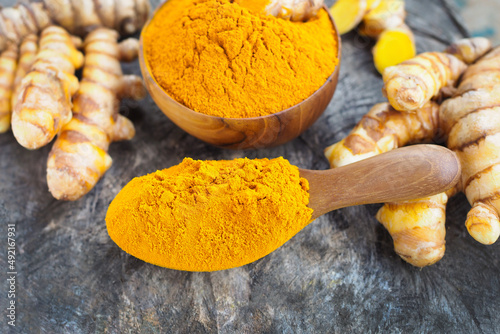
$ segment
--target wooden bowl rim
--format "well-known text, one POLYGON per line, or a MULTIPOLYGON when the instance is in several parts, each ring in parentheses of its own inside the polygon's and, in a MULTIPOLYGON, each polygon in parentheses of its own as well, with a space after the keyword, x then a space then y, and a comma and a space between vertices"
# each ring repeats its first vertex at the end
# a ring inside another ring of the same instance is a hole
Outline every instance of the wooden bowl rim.
POLYGON ((211 119, 233 122, 240 121, 254 121, 263 120, 267 118, 278 117, 283 114, 300 109, 299 106, 306 103, 314 98, 318 94, 339 74, 341 62, 342 49, 341 40, 334 20, 327 6, 324 3, 323 8, 327 13, 333 26, 336 37, 338 63, 332 73, 327 79, 324 84, 317 89, 314 93, 302 101, 288 108, 278 112, 267 115, 244 118, 234 118, 215 116, 198 112, 188 107, 171 97, 156 80, 156 79, 152 73, 150 65, 144 54, 144 33, 151 23, 157 13, 170 0, 166 0, 159 6, 155 10, 151 16, 144 25, 140 35, 139 52, 139 62, 144 66, 140 66, 142 72, 145 80, 151 79, 154 86, 163 93, 165 97, 172 101, 187 112, 196 115, 195 117, 205 117, 211 119), (144 73, 144 68, 146 69, 146 73, 144 73))

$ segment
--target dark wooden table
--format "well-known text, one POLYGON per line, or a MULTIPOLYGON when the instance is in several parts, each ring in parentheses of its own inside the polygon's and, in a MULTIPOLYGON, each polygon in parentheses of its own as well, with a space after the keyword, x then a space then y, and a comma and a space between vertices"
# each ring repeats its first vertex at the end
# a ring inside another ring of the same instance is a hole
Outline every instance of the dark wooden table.
MULTIPOLYGON (((0 248, 1 313, 0 332, 7 333, 7 223, 15 224, 17 231, 17 283, 16 287, 17 329, 22 333, 307 333, 400 333, 405 332, 492 333, 500 326, 500 244, 487 247, 477 243, 468 235, 464 223, 469 206, 463 195, 454 196, 448 207, 446 255, 438 264, 421 270, 404 263, 394 252, 390 236, 374 218, 379 205, 354 207, 336 211, 318 219, 282 247, 267 257, 244 267, 213 273, 189 273, 161 268, 145 263, 122 252, 107 236, 104 218, 109 203, 123 186, 134 177, 177 164, 186 156, 198 159, 231 159, 239 157, 259 158, 283 156, 300 167, 314 169, 329 168, 322 149, 343 137, 374 103, 383 101, 380 76, 375 71, 370 53, 371 43, 351 32, 343 38, 343 64, 337 92, 327 111, 311 128, 296 140, 280 147, 256 151, 230 151, 209 146, 188 135, 170 122, 149 98, 139 103, 123 103, 122 112, 134 121, 138 134, 132 141, 113 144, 110 153, 114 160, 113 166, 92 192, 77 202, 57 202, 48 193, 45 177, 46 161, 50 146, 31 153, 19 146, 10 132, 0 136, 0 219, 2 223, 0 248)), ((419 51, 442 50, 448 42, 468 34, 446 0, 408 0, 408 24, 414 29, 419 51)), ((140 73, 136 62, 124 68, 129 73, 140 73)))

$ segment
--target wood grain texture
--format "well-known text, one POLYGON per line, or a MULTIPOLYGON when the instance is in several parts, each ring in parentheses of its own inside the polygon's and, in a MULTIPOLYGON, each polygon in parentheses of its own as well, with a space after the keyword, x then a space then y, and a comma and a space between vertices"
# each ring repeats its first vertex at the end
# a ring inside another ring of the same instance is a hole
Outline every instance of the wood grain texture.
MULTIPOLYGON (((17 223, 18 265, 18 332, 23 333, 372 333, 380 332, 389 333, 494 333, 500 322, 500 242, 492 246, 481 246, 468 235, 464 223, 469 206, 463 194, 453 198, 448 207, 446 256, 436 265, 421 270, 405 263, 394 253, 391 237, 374 218, 379 204, 341 209, 320 217, 279 249, 263 259, 244 267, 215 273, 187 273, 156 267, 124 254, 107 236, 104 219, 107 207, 119 190, 132 178, 177 164, 186 156, 198 159, 230 159, 246 156, 256 158, 283 156, 303 169, 328 169, 328 163, 323 154, 323 148, 343 138, 374 103, 383 101, 381 92, 382 82, 373 65, 370 49, 373 44, 351 32, 343 38, 343 63, 335 97, 321 118, 302 135, 287 144, 270 149, 247 151, 224 150, 210 146, 187 134, 166 118, 149 98, 139 103, 126 101, 120 110, 136 124, 137 134, 133 141, 113 144, 109 152, 115 162, 108 173, 86 197, 74 203, 58 202, 49 195, 45 179, 46 161, 50 147, 32 152, 21 148, 10 133, 0 136, 0 213, 1 229, 0 282, 0 333, 10 333, 6 326, 6 223, 17 223)), ((407 0, 408 23, 414 29, 419 52, 444 49, 446 43, 464 36, 465 31, 454 13, 440 0, 407 0)), ((138 64, 125 65, 125 73, 140 74, 138 64)))
POLYGON ((309 181, 310 189, 310 201, 308 206, 314 210, 313 217, 315 219, 328 212, 349 206, 378 203, 397 202, 431 196, 448 190, 455 186, 461 177, 461 168, 460 163, 455 153, 441 146, 433 145, 416 145, 402 148, 344 166, 328 170, 308 170, 300 169, 300 176, 305 178, 309 181))
MULTIPOLYGON (((210 144, 224 148, 233 149, 260 149, 282 145, 297 137, 312 125, 322 114, 329 104, 333 96, 338 82, 341 58, 341 44, 337 35, 337 40, 339 64, 321 87, 312 95, 300 103, 285 110, 270 115, 250 118, 227 118, 212 116, 196 112, 171 98, 160 86, 154 78, 148 61, 145 57, 143 47, 143 35, 141 35, 141 45, 139 55, 139 62, 146 86, 152 98, 160 109, 171 121, 190 134, 210 144)), ((151 21, 148 21, 143 29, 147 29, 151 21)), ((329 16, 333 23, 333 18, 329 16)))

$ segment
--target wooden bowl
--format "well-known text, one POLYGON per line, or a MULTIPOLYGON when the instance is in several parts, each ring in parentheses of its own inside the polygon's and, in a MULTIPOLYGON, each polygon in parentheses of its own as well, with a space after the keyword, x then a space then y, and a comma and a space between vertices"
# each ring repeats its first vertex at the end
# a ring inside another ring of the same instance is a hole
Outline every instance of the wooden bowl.
MULTIPOLYGON (((285 110, 269 115, 250 118, 227 118, 212 116, 197 112, 172 99, 160 86, 154 78, 149 64, 145 58, 143 46, 144 34, 154 16, 144 26, 141 36, 139 58, 140 66, 146 87, 154 101, 166 116, 178 126, 195 137, 215 146, 232 149, 256 149, 281 145, 297 137, 307 129, 319 118, 326 108, 334 95, 338 80, 341 59, 341 41, 337 33, 336 39, 338 47, 338 56, 339 62, 334 71, 319 89, 305 100, 285 110)), ((330 14, 330 19, 337 30, 333 19, 330 14)))

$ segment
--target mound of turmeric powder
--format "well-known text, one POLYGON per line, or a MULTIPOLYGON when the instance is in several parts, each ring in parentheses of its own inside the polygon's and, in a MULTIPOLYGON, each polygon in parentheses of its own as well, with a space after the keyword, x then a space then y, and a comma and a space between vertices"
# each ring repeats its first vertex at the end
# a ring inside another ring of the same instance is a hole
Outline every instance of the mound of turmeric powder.
POLYGON ((333 72, 338 63, 338 52, 335 32, 326 10, 321 10, 317 16, 305 22, 293 22, 247 10, 239 5, 237 0, 169 0, 158 12, 151 23, 143 32, 145 57, 157 82, 173 99, 198 112, 221 117, 244 118, 273 114, 301 102, 322 86, 333 72))
POLYGON ((108 233, 114 242, 126 252, 146 262, 167 268, 190 271, 213 271, 241 266, 262 258, 282 245, 302 229, 311 221, 312 209, 307 207, 309 200, 309 185, 306 179, 300 177, 298 169, 283 158, 271 159, 237 159, 229 161, 197 161, 187 158, 180 164, 145 176, 135 178, 123 188, 110 205, 106 217, 108 233))

